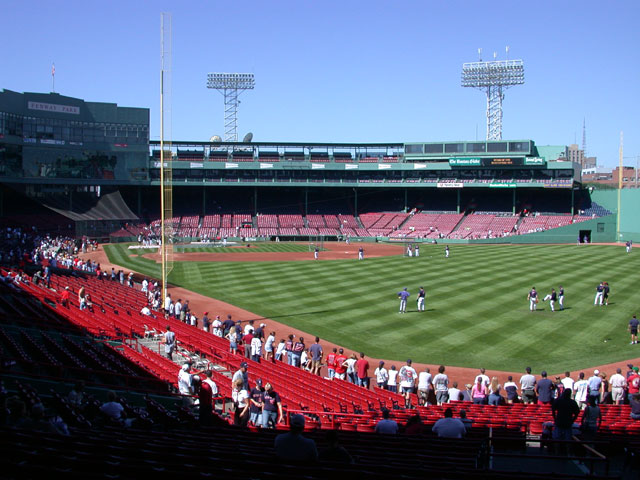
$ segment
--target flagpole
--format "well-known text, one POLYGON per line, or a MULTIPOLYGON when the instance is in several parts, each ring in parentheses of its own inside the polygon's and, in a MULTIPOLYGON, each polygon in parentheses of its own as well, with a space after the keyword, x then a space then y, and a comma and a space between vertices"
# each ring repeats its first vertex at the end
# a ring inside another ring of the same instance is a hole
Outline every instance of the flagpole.
POLYGON ((52 63, 52 72, 51 70, 52 78, 52 93, 55 93, 55 63, 52 63))

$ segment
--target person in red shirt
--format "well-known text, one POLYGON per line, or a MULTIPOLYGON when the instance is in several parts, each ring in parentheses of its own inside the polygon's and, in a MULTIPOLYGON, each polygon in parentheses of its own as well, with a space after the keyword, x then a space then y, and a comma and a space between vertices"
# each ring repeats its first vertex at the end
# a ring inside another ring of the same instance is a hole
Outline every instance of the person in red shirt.
POLYGON ((634 373, 627 378, 628 397, 630 401, 632 397, 640 392, 640 378, 639 369, 636 365, 632 369, 634 373))
POLYGON ((327 361, 328 375, 329 379, 333 379, 334 376, 336 372, 336 366, 337 348, 334 347, 332 351, 327 356, 327 361))
POLYGON ((364 387, 368 389, 369 387, 369 379, 368 374, 369 364, 365 357, 364 353, 360 352, 360 359, 358 359, 355 366, 356 368, 357 377, 358 381, 358 385, 364 387))
POLYGON ((347 360, 347 355, 344 355, 344 349, 340 348, 335 358, 335 378, 345 380, 345 375, 347 370, 347 366, 343 363, 347 360))
POLYGON ((69 291, 69 287, 65 287, 65 291, 64 289, 61 293, 61 305, 67 307, 69 302, 70 293, 69 291))

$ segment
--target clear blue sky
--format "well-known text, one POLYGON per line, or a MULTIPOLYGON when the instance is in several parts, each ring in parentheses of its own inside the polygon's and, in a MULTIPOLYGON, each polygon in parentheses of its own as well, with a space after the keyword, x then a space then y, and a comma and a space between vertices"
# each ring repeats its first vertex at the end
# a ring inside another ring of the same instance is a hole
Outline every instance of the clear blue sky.
MULTIPOLYGON (((484 60, 497 50, 499 59, 505 59, 504 46, 510 45, 510 58, 524 59, 526 84, 505 91, 503 139, 533 139, 539 145, 582 143, 582 122, 586 117, 588 154, 597 156, 600 164, 617 165, 620 130, 624 131, 625 157, 640 155, 640 83, 640 2, 634 0, 614 1, 390 1, 309 0, 265 1, 42 1, 18 2, 0 0, 2 14, 0 88, 22 91, 47 92, 51 90, 51 62, 56 62, 56 92, 88 100, 151 108, 151 137, 159 137, 160 13, 173 13, 172 134, 174 140, 208 140, 213 133, 223 136, 223 96, 206 88, 207 72, 250 72, 256 75, 256 89, 242 95, 238 118, 239 137, 252 130, 255 141, 390 142, 465 140, 484 139, 486 98, 482 92, 460 87, 461 64, 477 60, 477 48, 482 47, 484 60)), ((635 157, 624 162, 635 165, 635 157)))

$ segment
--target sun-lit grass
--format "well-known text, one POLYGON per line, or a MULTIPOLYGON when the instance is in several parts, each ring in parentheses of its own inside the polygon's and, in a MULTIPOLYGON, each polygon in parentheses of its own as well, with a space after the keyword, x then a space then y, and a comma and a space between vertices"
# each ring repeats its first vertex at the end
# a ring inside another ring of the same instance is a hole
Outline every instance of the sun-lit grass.
MULTIPOLYGON (((410 357, 415 361, 520 371, 526 365, 551 371, 580 368, 640 356, 640 345, 630 345, 626 325, 640 303, 640 292, 636 281, 640 263, 640 253, 625 254, 624 247, 584 245, 580 246, 482 245, 451 246, 451 258, 444 259, 444 246, 424 245, 419 258, 385 257, 364 260, 265 262, 176 262, 170 282, 221 300, 376 357, 400 360, 410 357), (538 312, 529 313, 526 295, 533 285, 543 294, 560 285, 566 289, 565 311, 551 313, 548 304, 541 301, 538 312), (612 292, 609 307, 593 307, 596 284, 603 280, 610 282, 612 292), (406 286, 412 294, 407 314, 398 314, 397 293, 406 286), (417 313, 415 301, 419 285, 427 290, 426 313, 417 313)), ((157 277, 160 267, 150 260, 128 254, 123 245, 106 246, 111 262, 157 277)))

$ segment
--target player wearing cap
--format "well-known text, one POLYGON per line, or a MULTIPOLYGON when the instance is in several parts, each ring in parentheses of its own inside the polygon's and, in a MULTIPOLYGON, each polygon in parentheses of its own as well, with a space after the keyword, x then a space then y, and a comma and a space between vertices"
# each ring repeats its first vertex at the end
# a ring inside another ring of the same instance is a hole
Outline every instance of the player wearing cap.
POLYGON ((604 283, 602 282, 597 286, 596 290, 596 294, 594 300, 594 306, 597 305, 603 306, 604 287, 604 283))
POLYGON ((418 311, 425 311, 425 299, 426 293, 423 287, 421 286, 418 294, 417 301, 417 307, 418 311))
POLYGON ((410 294, 407 290, 406 286, 400 293, 399 291, 397 295, 400 300, 400 304, 399 313, 406 313, 406 309, 407 299, 409 298, 410 294))
POLYGON ((640 322, 636 317, 636 315, 633 315, 632 319, 629 321, 628 330, 630 332, 631 338, 631 344, 637 344, 638 342, 637 338, 638 330, 638 329, 640 322))
POLYGON ((552 288, 550 293, 545 296, 543 300, 544 301, 549 301, 550 303, 550 308, 553 313, 555 310, 555 304, 557 300, 557 293, 554 288, 552 288))
POLYGON ((536 291, 535 287, 532 287, 532 288, 528 294, 527 300, 529 301, 530 305, 530 311, 534 311, 537 309, 538 297, 537 291, 536 291))

